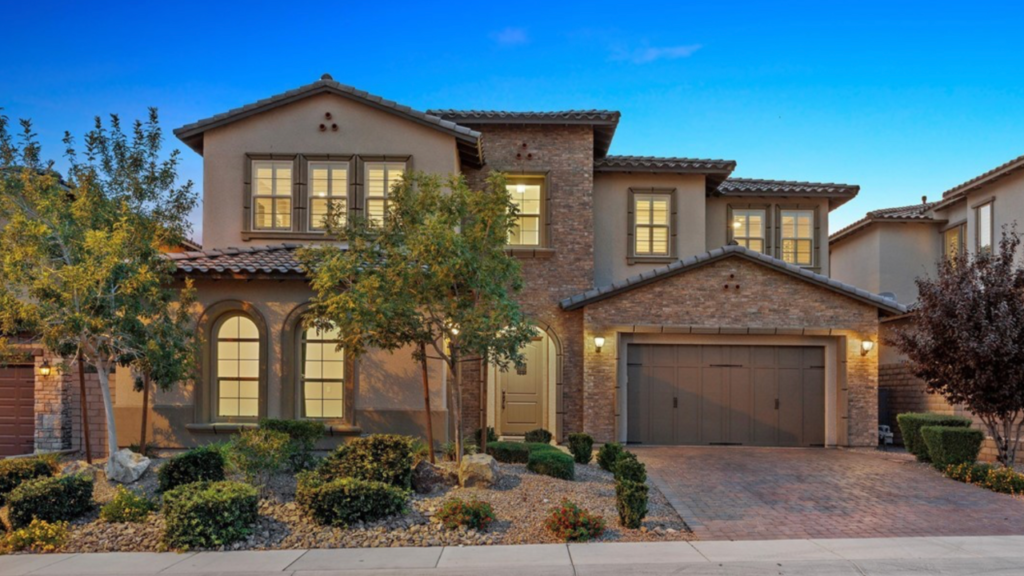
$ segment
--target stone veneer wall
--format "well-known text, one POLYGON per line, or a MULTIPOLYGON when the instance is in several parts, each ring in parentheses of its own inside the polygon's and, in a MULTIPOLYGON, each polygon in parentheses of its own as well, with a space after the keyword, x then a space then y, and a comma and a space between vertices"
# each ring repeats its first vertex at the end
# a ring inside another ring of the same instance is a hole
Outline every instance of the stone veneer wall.
POLYGON ((706 327, 728 333, 729 329, 774 329, 810 335, 846 337, 847 436, 850 446, 873 446, 877 444, 877 348, 866 356, 860 354, 860 343, 865 337, 877 341, 878 311, 876 307, 862 303, 738 256, 733 256, 590 305, 585 308, 585 327, 586 357, 584 379, 585 428, 599 443, 616 439, 617 371, 616 326, 641 324, 668 326, 706 327), (605 346, 599 354, 592 344, 594 336, 605 336, 605 346), (723 289, 726 284, 740 288, 723 289))
MULTIPOLYGON (((511 174, 547 175, 546 219, 549 251, 519 253, 525 285, 519 301, 529 318, 553 332, 562 345, 562 390, 555 393, 562 402, 556 409, 560 422, 554 426, 562 437, 583 427, 583 345, 582 312, 563 312, 557 304, 560 300, 593 287, 594 266, 593 171, 593 130, 586 126, 470 126, 483 132, 483 145, 488 164, 480 170, 466 170, 467 180, 474 189, 482 187, 487 176, 493 169, 511 174)), ((480 374, 478 364, 467 363, 463 370, 463 423, 468 434, 480 426, 480 374)))
MULTIPOLYGON (((61 373, 56 368, 60 362, 59 358, 46 356, 54 370, 48 378, 39 375, 39 368, 45 358, 37 356, 35 370, 35 452, 47 452, 67 450, 75 450, 84 455, 82 407, 77 363, 72 363, 67 372, 61 373)), ((86 401, 93 458, 106 457, 106 419, 98 377, 94 371, 86 368, 86 401)), ((115 390, 112 385, 111 392, 113 398, 115 390)))

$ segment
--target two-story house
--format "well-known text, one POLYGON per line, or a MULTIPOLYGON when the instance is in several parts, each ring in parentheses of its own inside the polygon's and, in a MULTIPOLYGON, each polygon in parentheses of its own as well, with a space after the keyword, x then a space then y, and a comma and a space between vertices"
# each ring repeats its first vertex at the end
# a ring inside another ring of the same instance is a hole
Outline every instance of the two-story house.
MULTIPOLYGON (((151 434, 162 447, 181 447, 203 442, 264 417, 325 419, 336 437, 367 432, 423 433, 421 383, 409 352, 371 352, 355 360, 334 349, 335 336, 302 330, 301 319, 312 293, 294 256, 297 246, 325 240, 321 223, 329 203, 379 219, 387 208, 389 187, 403 171, 460 172, 475 186, 492 170, 506 172, 511 194, 522 210, 507 251, 521 261, 526 286, 520 302, 537 327, 537 339, 525 349, 526 364, 505 373, 471 366, 464 371, 465 429, 474 431, 484 421, 509 437, 543 426, 560 438, 585 430, 601 442, 616 440, 659 444, 872 445, 876 442, 878 318, 906 312, 898 303, 830 278, 828 214, 858 193, 856 186, 731 178, 734 161, 608 155, 621 114, 612 111, 510 112, 439 110, 421 112, 341 84, 326 75, 319 81, 179 128, 174 134, 203 158, 203 250, 173 254, 180 277, 194 279, 202 309, 198 329, 204 338, 201 378, 168 393, 158 393, 150 412, 151 434)), ((142 411, 126 377, 115 392, 123 444, 134 440, 142 411)), ((451 432, 445 404, 450 376, 439 362, 431 365, 432 406, 439 440, 451 432)))

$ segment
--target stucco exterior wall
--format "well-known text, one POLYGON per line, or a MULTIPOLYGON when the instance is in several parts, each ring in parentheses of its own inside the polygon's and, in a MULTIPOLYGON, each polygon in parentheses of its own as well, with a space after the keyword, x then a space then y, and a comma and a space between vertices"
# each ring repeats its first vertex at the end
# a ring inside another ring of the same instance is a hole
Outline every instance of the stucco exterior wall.
MULTIPOLYGON (((1024 172, 1018 172, 968 194, 966 201, 960 204, 962 213, 967 222, 967 238, 968 250, 973 253, 975 249, 975 241, 978 231, 977 222, 974 207, 987 201, 993 201, 993 226, 994 244, 997 246, 1004 226, 1009 226, 1015 223, 1024 224, 1024 172)), ((1017 231, 1024 232, 1024 228, 1017 231)))
POLYGON ((876 294, 881 292, 881 231, 879 226, 869 226, 850 237, 832 245, 830 250, 831 270, 831 277, 839 281, 853 285, 876 294))

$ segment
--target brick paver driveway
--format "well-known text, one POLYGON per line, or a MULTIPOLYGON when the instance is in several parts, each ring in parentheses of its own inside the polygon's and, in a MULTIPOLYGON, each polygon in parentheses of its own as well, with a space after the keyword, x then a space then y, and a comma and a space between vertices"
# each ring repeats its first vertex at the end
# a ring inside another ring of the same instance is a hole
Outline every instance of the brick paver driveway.
POLYGON ((707 540, 728 540, 981 535, 1024 535, 1024 501, 947 479, 932 469, 897 454, 848 450, 734 447, 630 447, 647 466, 650 479, 662 491, 699 538, 707 540))

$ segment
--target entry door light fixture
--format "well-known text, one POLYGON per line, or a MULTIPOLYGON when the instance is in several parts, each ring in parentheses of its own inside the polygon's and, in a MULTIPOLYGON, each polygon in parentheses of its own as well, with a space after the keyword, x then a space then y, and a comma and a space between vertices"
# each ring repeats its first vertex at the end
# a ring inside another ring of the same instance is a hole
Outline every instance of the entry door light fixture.
POLYGON ((602 348, 605 343, 605 338, 601 336, 594 337, 594 341, 596 352, 600 353, 602 348))
POLYGON ((865 356, 875 347, 875 342, 869 339, 863 339, 861 346, 861 355, 865 356))

